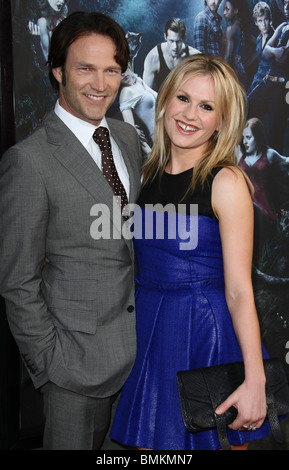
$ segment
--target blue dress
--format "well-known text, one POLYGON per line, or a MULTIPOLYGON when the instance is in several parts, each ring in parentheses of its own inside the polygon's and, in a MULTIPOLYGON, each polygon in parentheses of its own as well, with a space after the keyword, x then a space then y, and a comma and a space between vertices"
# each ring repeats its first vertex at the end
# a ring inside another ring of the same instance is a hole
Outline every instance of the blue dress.
MULTIPOLYGON (((242 356, 225 300, 222 253, 218 224, 211 207, 211 183, 202 190, 197 187, 193 194, 180 201, 191 179, 193 168, 177 175, 163 174, 161 187, 157 178, 143 188, 138 203, 141 208, 139 216, 135 218, 135 237, 134 242, 138 268, 136 299, 137 354, 135 363, 122 391, 111 432, 111 438, 126 445, 159 450, 211 450, 221 448, 215 429, 192 434, 186 430, 182 418, 177 387, 176 374, 180 370, 242 360, 242 356), (176 210, 171 209, 164 215, 160 209, 152 210, 152 206, 158 203, 165 205, 172 202, 176 210), (193 204, 198 204, 198 217, 192 210, 193 204), (157 223, 164 226, 164 234, 156 228, 157 223), (156 214, 155 223, 151 225, 152 211, 156 214), (140 225, 149 227, 146 232, 140 230, 140 225), (173 226, 179 227, 174 233, 173 226)), ((260 430, 252 431, 227 431, 231 444, 240 444, 268 436, 271 431, 266 421, 260 430)), ((220 169, 214 169, 214 175, 220 169)))

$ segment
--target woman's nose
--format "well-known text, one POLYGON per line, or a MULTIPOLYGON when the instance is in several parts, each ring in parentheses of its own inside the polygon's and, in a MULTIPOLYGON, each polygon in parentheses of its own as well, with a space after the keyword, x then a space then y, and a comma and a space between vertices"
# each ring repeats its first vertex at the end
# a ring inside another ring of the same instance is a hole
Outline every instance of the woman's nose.
POLYGON ((191 120, 195 120, 197 117, 197 106, 191 104, 187 106, 184 114, 187 119, 191 120))

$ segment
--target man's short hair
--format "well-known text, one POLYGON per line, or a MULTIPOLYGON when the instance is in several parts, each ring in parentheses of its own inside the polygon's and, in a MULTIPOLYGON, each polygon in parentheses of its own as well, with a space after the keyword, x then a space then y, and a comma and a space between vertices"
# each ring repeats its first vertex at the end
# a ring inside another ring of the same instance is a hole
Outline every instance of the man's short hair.
POLYGON ((119 24, 107 15, 97 12, 74 12, 61 21, 54 30, 51 38, 50 49, 48 57, 49 73, 49 78, 53 88, 59 90, 59 84, 53 74, 52 69, 58 67, 64 68, 69 46, 77 39, 82 36, 93 34, 98 34, 110 37, 116 46, 115 60, 121 67, 123 73, 126 70, 129 59, 129 47, 123 30, 119 24))

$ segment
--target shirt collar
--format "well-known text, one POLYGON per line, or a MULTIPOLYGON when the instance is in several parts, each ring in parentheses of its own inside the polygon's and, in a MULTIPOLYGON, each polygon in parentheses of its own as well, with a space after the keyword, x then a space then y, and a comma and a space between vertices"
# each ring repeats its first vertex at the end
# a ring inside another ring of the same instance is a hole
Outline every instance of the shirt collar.
POLYGON ((206 9, 206 13, 209 17, 211 21, 220 21, 221 17, 218 12, 215 16, 209 8, 207 5, 205 8, 206 9))
POLYGON ((57 115, 78 139, 86 149, 88 145, 96 128, 102 126, 109 128, 106 118, 104 117, 99 125, 100 126, 95 126, 85 121, 74 116, 68 112, 59 104, 59 100, 57 100, 54 110, 57 115))

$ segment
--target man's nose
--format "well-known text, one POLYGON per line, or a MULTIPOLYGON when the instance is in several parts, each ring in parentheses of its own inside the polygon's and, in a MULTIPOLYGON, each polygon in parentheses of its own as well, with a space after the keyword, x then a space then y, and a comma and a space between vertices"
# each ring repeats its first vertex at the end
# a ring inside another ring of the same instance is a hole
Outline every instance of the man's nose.
POLYGON ((104 74, 101 72, 95 72, 93 76, 92 82, 91 85, 93 88, 94 89, 98 91, 102 91, 105 90, 106 86, 106 80, 104 74))

